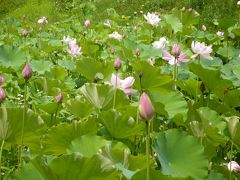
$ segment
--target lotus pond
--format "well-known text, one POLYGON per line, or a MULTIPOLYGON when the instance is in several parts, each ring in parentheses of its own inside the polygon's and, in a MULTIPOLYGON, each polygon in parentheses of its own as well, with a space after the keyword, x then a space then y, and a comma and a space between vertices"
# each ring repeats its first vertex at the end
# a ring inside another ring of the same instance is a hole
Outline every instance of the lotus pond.
POLYGON ((18 18, 6 18, 0 21, 0 172, 0 179, 39 180, 95 180, 102 179, 106 180, 123 179, 143 180, 147 179, 186 180, 195 179, 222 180, 226 179, 235 180, 240 179, 240 124, 239 120, 240 112, 240 22, 229 19, 220 19, 216 25, 216 31, 208 31, 208 27, 199 23, 200 14, 193 9, 174 9, 168 12, 147 12, 137 13, 132 16, 119 16, 114 9, 108 9, 108 18, 99 21, 90 7, 85 7, 86 16, 78 16, 81 4, 72 14, 58 22, 52 22, 46 17, 40 17, 34 21, 25 16, 18 18))

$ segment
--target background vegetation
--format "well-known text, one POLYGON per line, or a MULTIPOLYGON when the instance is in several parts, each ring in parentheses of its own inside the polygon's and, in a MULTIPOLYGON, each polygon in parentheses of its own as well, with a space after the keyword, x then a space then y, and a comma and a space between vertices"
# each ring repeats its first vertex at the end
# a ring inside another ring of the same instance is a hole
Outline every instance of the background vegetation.
POLYGON ((216 20, 224 17, 229 18, 238 19, 238 13, 240 8, 237 7, 237 0, 152 0, 148 1, 142 0, 20 0, 16 1, 12 0, 0 0, 0 18, 6 17, 6 15, 17 17, 21 17, 22 15, 26 15, 31 18, 37 18, 40 16, 46 16, 53 21, 61 19, 64 16, 70 14, 76 5, 76 4, 84 2, 87 4, 93 1, 96 2, 96 7, 95 9, 99 15, 98 18, 103 18, 107 16, 105 9, 109 8, 114 8, 121 15, 126 15, 131 16, 135 13, 141 13, 140 11, 146 12, 147 11, 162 11, 169 10, 173 8, 179 8, 186 7, 186 9, 192 8, 198 11, 201 15, 201 23, 210 26, 214 28, 213 24, 216 20))

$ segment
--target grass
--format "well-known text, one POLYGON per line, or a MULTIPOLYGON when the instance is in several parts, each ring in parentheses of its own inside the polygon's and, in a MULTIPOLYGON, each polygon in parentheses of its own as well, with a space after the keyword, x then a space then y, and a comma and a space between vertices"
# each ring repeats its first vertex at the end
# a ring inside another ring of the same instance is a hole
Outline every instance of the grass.
POLYGON ((198 11, 201 15, 201 24, 205 24, 208 26, 214 27, 213 20, 223 18, 223 17, 237 19, 238 15, 239 9, 236 4, 238 2, 235 0, 152 0, 148 1, 142 0, 20 0, 16 1, 12 0, 1 0, 0 5, 0 18, 8 16, 20 17, 26 15, 32 19, 36 20, 34 19, 44 16, 48 17, 51 21, 56 21, 62 18, 63 15, 70 14, 75 2, 75 5, 85 2, 85 5, 89 6, 90 2, 95 2, 96 12, 99 18, 107 18, 106 8, 113 8, 121 15, 128 15, 132 16, 135 12, 139 13, 141 11, 145 12, 150 11, 161 11, 170 10, 173 8, 177 8, 181 9, 183 7, 192 8, 198 11))

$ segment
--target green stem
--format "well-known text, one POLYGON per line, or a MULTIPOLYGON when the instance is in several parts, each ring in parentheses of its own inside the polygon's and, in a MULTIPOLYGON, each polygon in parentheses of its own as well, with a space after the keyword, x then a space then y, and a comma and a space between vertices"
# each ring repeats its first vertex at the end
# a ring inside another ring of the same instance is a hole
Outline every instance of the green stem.
POLYGON ((19 165, 21 168, 22 164, 22 158, 21 158, 23 143, 24 131, 25 119, 27 107, 27 100, 26 102, 27 94, 27 81, 25 81, 24 92, 24 103, 23 118, 22 124, 21 135, 21 144, 19 150, 19 165))
POLYGON ((173 74, 174 86, 174 90, 177 90, 177 84, 176 86, 177 80, 177 70, 178 72, 177 64, 177 60, 175 57, 174 69, 173 74))
POLYGON ((59 108, 59 102, 57 105, 57 110, 56 108, 55 115, 53 125, 56 124, 56 120, 59 108))
POLYGON ((5 141, 3 138, 0 151, 0 180, 2 179, 2 174, 1 176, 2 172, 1 174, 2 162, 2 154, 5 141))
POLYGON ((146 132, 147 130, 146 134, 147 132, 146 137, 146 149, 147 163, 147 180, 151 179, 150 178, 150 170, 149 159, 149 155, 150 141, 149 143, 150 137, 149 138, 150 132, 150 130, 149 121, 146 121, 146 132))
POLYGON ((116 68, 116 77, 115 82, 116 80, 115 89, 113 102, 113 109, 115 109, 116 100, 117 86, 117 80, 118 70, 116 68))
POLYGON ((232 162, 231 164, 232 158, 232 154, 233 146, 233 142, 231 142, 230 153, 230 167, 229 176, 229 180, 232 180, 232 162))
MULTIPOLYGON (((199 83, 199 79, 200 81, 199 77, 197 77, 197 81, 196 90, 196 103, 198 100, 198 95, 199 83)), ((198 63, 200 66, 200 62, 201 58, 200 60, 200 54, 198 57, 198 63)))

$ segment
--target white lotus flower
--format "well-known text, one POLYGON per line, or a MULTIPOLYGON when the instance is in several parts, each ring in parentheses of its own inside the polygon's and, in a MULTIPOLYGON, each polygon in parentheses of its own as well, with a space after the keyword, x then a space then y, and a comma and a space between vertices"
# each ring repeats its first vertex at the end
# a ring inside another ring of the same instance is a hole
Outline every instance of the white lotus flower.
POLYGON ((64 35, 63 39, 63 43, 64 42, 68 44, 76 44, 76 39, 68 37, 69 36, 65 37, 64 35))
POLYGON ((240 172, 240 166, 239 165, 236 161, 232 161, 228 163, 227 166, 229 171, 231 171, 240 172))
POLYGON ((144 15, 144 17, 150 25, 155 26, 157 26, 161 19, 160 19, 158 14, 156 13, 149 13, 148 11, 147 15, 144 15))
POLYGON ((46 18, 47 17, 43 17, 37 21, 39 25, 40 24, 47 24, 48 22, 46 18))
POLYGON ((210 46, 205 45, 205 43, 203 42, 201 43, 196 41, 196 42, 193 41, 191 45, 192 50, 195 54, 191 57, 193 58, 197 58, 195 57, 199 56, 204 59, 212 60, 213 59, 210 55, 211 51, 212 53, 212 48, 211 44, 210 46))
POLYGON ((240 5, 240 1, 238 1, 237 3, 238 7, 240 5))
MULTIPOLYGON (((111 81, 111 85, 112 85, 121 90, 127 95, 129 95, 133 94, 137 92, 137 90, 131 88, 131 87, 133 84, 135 80, 134 77, 131 76, 124 79, 123 80, 118 77, 117 75, 117 78, 115 74, 112 74, 111 81)), ((109 84, 108 82, 107 84, 109 84)))
POLYGON ((121 35, 116 31, 111 34, 109 34, 109 37, 115 39, 120 40, 118 41, 122 40, 123 36, 121 35))
POLYGON ((73 56, 76 56, 81 54, 81 47, 77 45, 76 39, 68 37, 65 37, 64 35, 63 42, 64 42, 68 44, 69 50, 68 48, 68 53, 73 56))
POLYGON ((168 42, 166 38, 164 37, 163 37, 158 40, 160 41, 154 41, 152 44, 154 48, 159 49, 163 49, 166 45, 168 42))
POLYGON ((109 20, 106 20, 104 23, 104 25, 111 28, 112 24, 113 23, 109 20))
POLYGON ((216 35, 220 37, 223 37, 224 36, 224 32, 219 31, 215 33, 217 34, 216 35))

